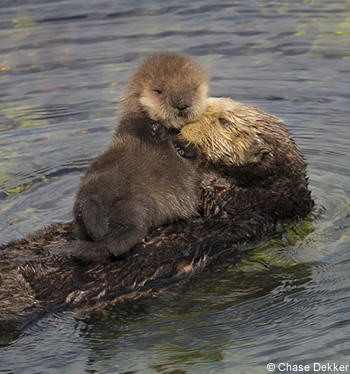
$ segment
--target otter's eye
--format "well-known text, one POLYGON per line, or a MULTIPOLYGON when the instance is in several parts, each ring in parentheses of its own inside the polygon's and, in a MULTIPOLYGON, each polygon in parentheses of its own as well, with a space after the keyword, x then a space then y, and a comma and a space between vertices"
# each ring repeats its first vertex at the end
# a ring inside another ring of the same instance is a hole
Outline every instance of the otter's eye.
POLYGON ((220 125, 224 126, 228 126, 231 124, 224 118, 219 118, 218 120, 220 124, 220 125))
POLYGON ((161 92, 163 91, 156 89, 152 91, 156 92, 155 93, 159 95, 163 93, 161 92))

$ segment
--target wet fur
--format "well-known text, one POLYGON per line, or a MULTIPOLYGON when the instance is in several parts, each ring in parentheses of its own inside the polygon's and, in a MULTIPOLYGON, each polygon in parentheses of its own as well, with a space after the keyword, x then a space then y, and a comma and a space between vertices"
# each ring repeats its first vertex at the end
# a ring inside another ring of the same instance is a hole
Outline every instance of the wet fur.
POLYGON ((142 242, 136 245, 134 254, 114 262, 84 266, 72 260, 71 251, 74 240, 71 224, 57 224, 27 237, 7 244, 0 247, 0 271, 2 278, 0 297, 0 334, 17 333, 32 320, 46 313, 65 308, 76 308, 89 314, 92 308, 102 308, 101 303, 113 299, 115 303, 150 295, 155 296, 165 288, 183 282, 192 274, 218 256, 222 257, 227 250, 231 265, 240 258, 237 252, 242 245, 259 241, 268 233, 299 218, 305 218, 311 211, 313 203, 308 187, 304 162, 282 121, 255 108, 222 100, 215 106, 209 106, 203 120, 182 130, 183 136, 199 145, 208 159, 204 158, 200 167, 201 177, 200 216, 154 228, 142 242), (209 145, 204 141, 207 135, 209 145))
POLYGON ((232 215, 242 210, 258 212, 262 214, 272 227, 284 226, 297 218, 303 218, 310 212, 314 204, 308 186, 308 179, 306 175, 306 166, 303 158, 294 141, 282 120, 255 107, 235 102, 225 98, 208 98, 206 110, 200 121, 184 127, 180 132, 183 138, 192 142, 200 148, 205 156, 205 160, 202 167, 213 180, 224 180, 232 183, 232 188, 224 194, 222 203, 215 196, 211 214, 208 210, 205 215, 232 215))

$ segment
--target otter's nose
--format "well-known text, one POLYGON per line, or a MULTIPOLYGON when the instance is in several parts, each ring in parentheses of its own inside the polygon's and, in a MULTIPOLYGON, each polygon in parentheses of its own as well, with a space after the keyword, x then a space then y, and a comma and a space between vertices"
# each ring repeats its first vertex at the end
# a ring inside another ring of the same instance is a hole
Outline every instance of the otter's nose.
POLYGON ((190 106, 189 103, 188 103, 184 100, 179 100, 181 101, 177 104, 176 108, 181 111, 186 109, 190 106))
POLYGON ((190 96, 189 98, 189 95, 186 95, 182 93, 183 94, 178 94, 173 102, 173 107, 177 109, 181 112, 184 111, 192 105, 192 101, 190 96))

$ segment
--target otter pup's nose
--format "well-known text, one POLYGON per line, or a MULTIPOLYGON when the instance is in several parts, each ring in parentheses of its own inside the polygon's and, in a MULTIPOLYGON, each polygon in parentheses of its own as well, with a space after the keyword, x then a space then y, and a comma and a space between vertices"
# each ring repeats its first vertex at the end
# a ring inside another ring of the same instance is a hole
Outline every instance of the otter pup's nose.
POLYGON ((176 108, 181 111, 187 109, 190 105, 184 100, 182 100, 177 104, 176 108))
POLYGON ((188 97, 188 95, 180 94, 178 94, 173 103, 174 108, 178 109, 181 112, 185 110, 191 106, 192 105, 192 101, 191 97, 188 97))

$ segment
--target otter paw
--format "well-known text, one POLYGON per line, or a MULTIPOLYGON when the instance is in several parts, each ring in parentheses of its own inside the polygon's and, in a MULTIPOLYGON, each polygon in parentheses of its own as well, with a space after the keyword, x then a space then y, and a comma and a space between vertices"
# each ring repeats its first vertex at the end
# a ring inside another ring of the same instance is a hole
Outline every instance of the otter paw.
POLYGON ((103 243, 97 242, 78 240, 74 247, 72 251, 72 255, 74 259, 83 264, 98 263, 105 263, 110 262, 110 254, 106 248, 103 243))
POLYGON ((154 122, 151 126, 151 136, 154 140, 159 141, 164 141, 167 137, 168 133, 165 127, 159 123, 158 122, 154 122))
POLYGON ((198 147, 194 144, 186 140, 179 139, 175 139, 173 142, 176 150, 181 157, 188 159, 195 160, 199 158, 200 152, 198 147))

